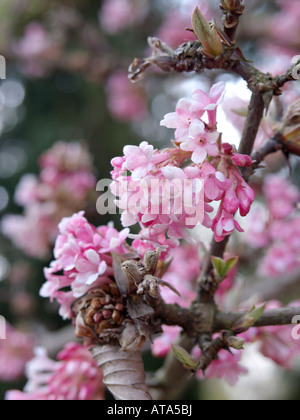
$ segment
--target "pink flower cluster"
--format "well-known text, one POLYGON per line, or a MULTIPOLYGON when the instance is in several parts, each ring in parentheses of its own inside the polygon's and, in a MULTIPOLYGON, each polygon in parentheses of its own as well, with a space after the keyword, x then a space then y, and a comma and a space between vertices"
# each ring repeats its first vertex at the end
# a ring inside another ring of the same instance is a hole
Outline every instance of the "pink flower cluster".
POLYGON ((263 189, 264 196, 267 201, 268 210, 260 209, 253 212, 250 216, 249 223, 251 227, 247 237, 251 245, 257 248, 267 247, 267 252, 260 265, 259 272, 262 276, 277 277, 288 274, 294 274, 300 267, 299 255, 300 239, 300 216, 297 210, 297 206, 300 201, 300 191, 286 179, 278 175, 270 175, 266 177, 263 189))
POLYGON ((278 41, 280 45, 284 45, 290 47, 297 47, 300 46, 298 42, 300 33, 299 28, 300 11, 295 2, 295 0, 276 0, 281 9, 279 12, 272 17, 270 24, 270 30, 274 38, 278 41))
POLYGON ((33 356, 33 350, 35 343, 34 338, 28 334, 18 331, 7 325, 6 328, 6 340, 0 340, 0 381, 5 382, 12 382, 21 378, 24 374, 26 364, 33 356))
POLYGON ((2 231, 7 236, 30 257, 39 258, 47 258, 57 235, 57 225, 63 216, 70 215, 79 210, 86 207, 89 195, 91 195, 96 183, 95 177, 92 173, 92 166, 91 159, 85 147, 79 143, 68 143, 58 142, 40 158, 40 176, 30 175, 25 175, 18 186, 15 197, 16 203, 25 208, 23 216, 9 215, 3 218, 2 231))
POLYGON ((102 226, 97 228, 89 223, 84 216, 83 211, 68 218, 63 219, 59 226, 59 235, 56 241, 54 252, 55 260, 51 264, 50 268, 45 268, 45 276, 47 281, 43 286, 40 292, 41 296, 52 300, 56 299, 60 305, 60 315, 65 318, 72 318, 72 313, 71 306, 74 301, 84 295, 90 289, 110 282, 113 274, 111 251, 121 254, 127 252, 124 244, 130 230, 126 229, 119 233, 112 225, 106 226, 102 226))
MULTIPOLYGON (((167 304, 177 304, 185 308, 189 307, 196 297, 197 281, 200 275, 202 263, 199 249, 195 245, 185 244, 175 249, 172 254, 172 263, 168 271, 162 279, 166 281, 176 288, 180 292, 181 297, 176 295, 167 288, 162 288, 161 293, 164 300, 167 304)), ((152 346, 152 351, 155 357, 165 357, 169 352, 173 344, 175 344, 181 333, 181 328, 176 326, 163 326, 163 334, 155 340, 152 346)))
MULTIPOLYGON (((273 361, 280 366, 288 370, 292 369, 293 363, 296 356, 299 356, 300 352, 300 341, 294 339, 292 334, 294 326, 268 326, 270 327, 257 328, 253 328, 241 336, 247 341, 245 342, 256 342, 260 343, 260 350, 263 355, 273 361)), ((277 309, 282 307, 281 303, 277 301, 272 301, 267 304, 267 309, 277 309)), ((300 301, 289 304, 289 306, 299 306, 300 301)))
POLYGON ((31 22, 26 26, 23 37, 13 43, 12 48, 13 53, 22 60, 21 69, 28 77, 43 77, 47 73, 50 63, 56 61, 59 57, 61 53, 61 47, 45 29, 39 22, 31 22))
POLYGON ((139 121, 147 117, 148 111, 146 104, 145 94, 140 86, 132 84, 129 79, 127 73, 122 71, 118 71, 112 74, 108 80, 107 85, 108 105, 111 115, 118 120, 123 121, 139 121))
POLYGON ((24 400, 55 401, 67 401, 102 400, 106 397, 102 380, 103 376, 92 356, 87 348, 76 343, 69 343, 58 356, 58 362, 50 360, 45 349, 37 349, 35 358, 27 364, 27 375, 29 380, 25 388, 24 392, 14 390, 10 391, 6 394, 6 400, 24 400))
MULTIPOLYGON (((119 198, 117 202, 118 207, 123 210, 122 222, 125 227, 139 223, 142 229, 139 239, 148 242, 152 240, 164 249, 173 245, 165 241, 186 238, 185 229, 194 227, 199 223, 213 230, 216 241, 221 241, 236 229, 241 232, 241 227, 233 217, 239 209, 241 216, 247 215, 254 199, 254 192, 242 178, 239 167, 247 167, 253 163, 250 157, 238 154, 232 145, 221 143, 221 135, 216 131, 217 109, 222 100, 225 84, 220 83, 212 87, 210 95, 200 90, 195 91, 191 99, 180 99, 175 113, 167 114, 161 124, 176 129, 175 135, 176 141, 174 148, 159 151, 145 141, 139 146, 125 146, 124 156, 113 159, 112 164, 114 168, 112 175, 113 181, 111 188, 114 195, 119 198), (215 201, 220 202, 219 210, 212 221, 208 214, 214 210, 210 204, 215 201), (187 206, 183 199, 188 183, 190 187, 191 198, 187 206), (202 118, 205 113, 208 119, 208 125, 202 118), (204 186, 200 187, 199 180, 204 181, 204 186), (173 190, 169 189, 172 182, 173 190)), ((137 244, 141 248, 141 241, 137 244)))
POLYGON ((105 0, 99 14, 100 23, 103 30, 109 34, 115 35, 124 30, 132 26, 141 22, 145 16, 147 12, 148 8, 146 0, 105 0))

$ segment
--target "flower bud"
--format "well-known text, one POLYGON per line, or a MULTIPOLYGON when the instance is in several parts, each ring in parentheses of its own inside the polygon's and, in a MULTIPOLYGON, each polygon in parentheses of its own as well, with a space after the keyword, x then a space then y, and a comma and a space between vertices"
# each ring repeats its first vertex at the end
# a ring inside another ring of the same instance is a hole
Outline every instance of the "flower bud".
POLYGON ((283 118, 282 123, 280 130, 282 134, 285 141, 294 143, 300 145, 300 100, 298 100, 289 107, 288 108, 283 118))
POLYGON ((126 328, 125 328, 119 341, 120 341, 120 345, 122 346, 122 351, 127 352, 134 352, 139 350, 143 347, 146 342, 146 337, 141 335, 135 325, 130 323, 127 323, 126 328))
POLYGON ((244 347, 245 341, 243 338, 239 337, 232 336, 227 338, 226 339, 226 343, 228 346, 229 347, 233 348, 237 350, 242 350, 244 347))
POLYGON ((202 13, 198 7, 196 7, 193 13, 192 18, 192 23, 194 32, 196 36, 201 42, 206 53, 213 58, 218 56, 223 53, 223 47, 222 43, 215 26, 211 26, 202 13))
POLYGON ((158 264, 159 258, 159 252, 160 254, 159 248, 155 251, 150 251, 146 252, 144 259, 144 262, 145 268, 148 274, 153 275, 155 275, 158 264))
POLYGON ((235 11, 240 10, 241 7, 243 7, 242 4, 242 0, 220 0, 222 1, 222 5, 224 9, 231 11, 235 11))
POLYGON ((233 327, 232 330, 235 334, 240 334, 247 331, 248 330, 256 323, 263 314, 265 310, 266 306, 267 305, 264 305, 259 308, 254 308, 244 316, 237 321, 233 327))

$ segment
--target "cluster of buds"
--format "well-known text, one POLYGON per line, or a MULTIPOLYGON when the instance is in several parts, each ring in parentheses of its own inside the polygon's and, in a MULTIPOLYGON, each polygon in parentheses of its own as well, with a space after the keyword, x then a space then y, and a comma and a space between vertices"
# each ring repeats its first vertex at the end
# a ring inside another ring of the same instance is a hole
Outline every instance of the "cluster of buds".
POLYGON ((122 269, 125 273, 128 279, 131 283, 137 287, 137 294, 147 296, 148 294, 151 298, 158 299, 160 296, 160 286, 167 287, 171 290, 176 294, 180 296, 179 292, 169 283, 162 280, 156 276, 158 270, 159 256, 159 248, 155 251, 149 251, 145 253, 144 260, 144 264, 137 262, 133 260, 128 260, 122 264, 122 269))
POLYGON ((120 344, 123 351, 133 352, 142 348, 146 341, 150 337, 152 332, 157 332, 157 326, 153 325, 152 320, 155 305, 153 300, 160 298, 160 286, 166 286, 178 294, 176 290, 168 283, 161 280, 155 275, 163 275, 168 267, 168 263, 159 263, 159 250, 146 252, 143 262, 133 254, 131 259, 127 260, 128 256, 114 254, 114 273, 115 281, 90 290, 87 294, 78 300, 73 306, 76 334, 78 338, 84 338, 87 344, 120 344))
POLYGON ((110 283, 112 284, 103 285, 102 288, 93 289, 88 294, 78 301, 76 303, 73 308, 77 315, 76 320, 76 334, 78 338, 83 338, 93 340, 104 340, 108 333, 110 339, 119 332, 119 328, 122 327, 126 317, 126 309, 124 305, 124 297, 121 296, 118 288, 115 283, 110 283))

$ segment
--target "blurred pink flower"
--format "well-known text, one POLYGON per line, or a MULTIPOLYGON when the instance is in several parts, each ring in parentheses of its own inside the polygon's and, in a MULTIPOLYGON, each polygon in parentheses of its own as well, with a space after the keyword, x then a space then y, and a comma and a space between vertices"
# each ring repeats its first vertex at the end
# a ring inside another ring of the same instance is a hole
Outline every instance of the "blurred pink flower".
POLYGON ((99 13, 99 17, 101 26, 105 32, 112 35, 117 34, 121 31, 141 22, 145 16, 147 12, 147 2, 144 0, 105 0, 103 4, 102 8, 99 13))
POLYGON ((40 165, 41 171, 39 177, 28 174, 22 178, 16 191, 15 200, 18 204, 24 206, 24 215, 8 215, 3 218, 1 226, 2 232, 12 240, 17 247, 22 249, 26 255, 35 258, 45 259, 49 257, 58 232, 57 226, 62 217, 73 213, 87 206, 89 197, 96 185, 96 180, 92 172, 92 165, 90 156, 85 147, 79 143, 70 143, 58 142, 40 157, 40 165))
POLYGON ((60 400, 67 401, 78 400, 76 401, 91 400, 103 400, 105 392, 102 380, 102 374, 95 361, 87 348, 81 345, 74 343, 70 343, 65 348, 58 356, 58 361, 56 362, 48 358, 46 350, 42 349, 37 349, 35 358, 27 365, 27 375, 29 380, 23 392, 17 391, 9 391, 6 395, 6 400, 41 400, 56 401, 60 400))
POLYGON ((20 379, 24 374, 26 364, 33 356, 33 348, 35 344, 35 340, 31 335, 18 331, 7 325, 6 328, 6 340, 0 340, 0 381, 7 382, 11 382, 20 379))
POLYGON ((107 84, 108 106, 111 114, 113 117, 121 121, 131 121, 133 122, 142 120, 146 118, 148 114, 148 110, 146 100, 146 96, 141 86, 132 84, 129 79, 127 73, 121 71, 117 71, 109 77, 107 84))
MULTIPOLYGON (((205 372, 205 377, 202 372, 203 371, 199 371, 197 375, 199 379, 207 379, 222 378, 232 386, 236 385, 240 376, 248 373, 248 369, 239 364, 242 357, 242 351, 231 349, 232 353, 231 354, 225 350, 221 350, 218 355, 218 359, 212 362, 205 372)), ((200 350, 196 350, 195 355, 199 357, 201 353, 200 354, 200 350)))

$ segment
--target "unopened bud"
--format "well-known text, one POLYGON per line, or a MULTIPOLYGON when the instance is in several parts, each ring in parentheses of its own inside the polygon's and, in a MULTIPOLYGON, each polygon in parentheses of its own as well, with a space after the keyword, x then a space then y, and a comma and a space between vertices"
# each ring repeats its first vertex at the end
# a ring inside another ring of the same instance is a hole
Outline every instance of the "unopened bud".
POLYGON ((138 284, 142 282, 144 275, 139 269, 135 261, 127 261, 122 264, 122 269, 125 273, 129 281, 134 282, 132 283, 138 284))
POLYGON ((281 128, 280 130, 283 136, 283 139, 286 141, 298 144, 300 144, 300 99, 291 105, 287 110, 283 118, 281 128))
POLYGON ((265 310, 266 306, 267 305, 263 305, 262 307, 256 309, 255 307, 248 313, 235 323, 235 324, 232 329, 232 331, 236 334, 240 334, 247 331, 248 330, 256 323, 263 314, 265 310))
POLYGON ((228 346, 229 347, 233 348, 237 350, 242 350, 244 347, 245 341, 244 339, 240 337, 231 336, 226 338, 226 343, 228 346))
POLYGON ((239 10, 242 6, 242 0, 221 0, 223 8, 230 11, 235 11, 239 10))
POLYGON ((155 275, 158 264, 160 251, 159 252, 159 248, 155 251, 150 251, 146 252, 144 259, 144 262, 145 268, 148 274, 153 275, 155 275))
POLYGON ((144 345, 146 342, 146 337, 141 335, 140 334, 138 330, 134 324, 128 323, 125 328, 120 339, 120 344, 122 347, 122 351, 127 352, 134 352, 141 349, 144 345))
POLYGON ((196 7, 193 13, 192 18, 192 23, 194 32, 196 36, 201 42, 206 53, 212 57, 217 57, 223 53, 223 47, 222 43, 215 26, 211 26, 202 13, 198 7, 196 7))

